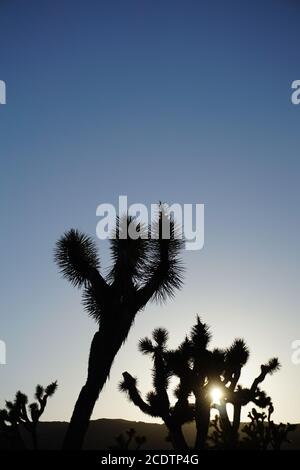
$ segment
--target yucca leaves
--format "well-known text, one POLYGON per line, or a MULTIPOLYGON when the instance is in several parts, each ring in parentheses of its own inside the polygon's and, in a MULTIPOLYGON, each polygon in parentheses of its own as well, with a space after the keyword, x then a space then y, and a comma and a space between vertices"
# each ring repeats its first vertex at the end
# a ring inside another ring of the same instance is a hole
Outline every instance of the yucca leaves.
POLYGON ((44 393, 44 387, 40 385, 37 385, 36 388, 35 397, 37 400, 41 400, 44 393))
POLYGON ((48 397, 54 396, 53 395, 57 389, 58 385, 57 386, 57 381, 56 381, 54 382, 53 382, 46 387, 45 391, 45 395, 48 397))
POLYGON ((262 368, 266 374, 270 374, 271 375, 280 369, 281 366, 279 362, 278 358, 271 358, 267 363, 262 366, 262 368))
POLYGON ((175 222, 168 214, 165 205, 159 205, 157 218, 151 226, 147 226, 131 216, 125 216, 116 219, 116 228, 110 239, 111 266, 105 279, 100 273, 100 263, 95 242, 92 238, 74 229, 67 232, 57 241, 54 257, 60 271, 74 286, 83 288, 83 304, 88 313, 99 323, 107 311, 114 305, 116 310, 119 301, 119 311, 125 305, 132 310, 134 314, 145 306, 150 299, 163 301, 169 296, 173 296, 176 289, 182 286, 183 268, 179 255, 183 245, 183 240, 177 238, 175 222))
POLYGON ((253 382, 252 387, 251 385, 251 390, 253 390, 257 389, 258 385, 264 381, 267 375, 271 375, 280 369, 281 366, 279 362, 278 358, 271 358, 266 364, 262 364, 261 367, 261 373, 256 378, 253 382))
POLYGON ((57 242, 54 257, 55 255, 55 260, 63 276, 71 282, 74 286, 79 287, 86 284, 90 279, 92 271, 99 268, 99 261, 97 253, 97 249, 93 240, 89 237, 75 229, 71 229, 62 236, 57 242))
POLYGON ((147 261, 147 251, 149 247, 149 239, 148 241, 149 232, 148 228, 130 216, 117 219, 116 230, 110 241, 110 249, 111 253, 112 267, 108 275, 108 280, 113 283, 124 282, 129 282, 139 286, 143 276, 147 261))
POLYGON ((211 334, 209 330, 209 326, 201 321, 198 315, 197 317, 197 323, 192 327, 190 335, 190 339, 192 347, 198 352, 202 352, 201 351, 206 349, 209 343, 211 338, 211 334))
POLYGON ((140 352, 145 355, 154 353, 154 347, 151 340, 148 338, 144 338, 140 340, 138 346, 140 352))
POLYGON ((168 340, 168 331, 164 328, 157 328, 153 331, 152 335, 153 339, 158 347, 162 349, 164 349, 168 340))
POLYGON ((153 223, 151 227, 151 240, 149 240, 147 255, 147 268, 143 277, 144 281, 144 285, 139 291, 139 301, 142 307, 151 299, 162 302, 169 297, 173 297, 175 291, 181 287, 183 278, 184 269, 180 257, 180 253, 184 245, 184 240, 180 238, 173 217, 169 215, 164 205, 160 205, 157 218, 153 223))
POLYGON ((226 366, 233 370, 243 367, 248 361, 250 352, 248 347, 243 339, 236 339, 233 343, 226 351, 225 356, 225 360, 226 366))

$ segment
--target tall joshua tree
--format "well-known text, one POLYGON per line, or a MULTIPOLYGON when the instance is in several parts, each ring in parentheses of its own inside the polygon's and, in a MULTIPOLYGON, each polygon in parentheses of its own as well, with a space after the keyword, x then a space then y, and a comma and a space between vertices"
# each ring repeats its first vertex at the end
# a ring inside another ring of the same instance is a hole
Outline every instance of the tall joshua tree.
POLYGON ((77 449, 82 447, 84 439, 95 403, 108 377, 115 357, 127 337, 136 315, 151 300, 164 300, 173 295, 175 290, 181 287, 183 270, 179 255, 184 242, 176 236, 176 228, 173 218, 169 216, 165 206, 160 204, 157 217, 151 227, 145 226, 128 216, 117 220, 115 233, 110 242, 112 266, 106 278, 100 272, 100 263, 95 244, 91 238, 71 228, 56 244, 55 259, 63 275, 75 286, 83 289, 83 302, 88 313, 96 320, 98 327, 91 344, 88 367, 87 379, 78 397, 65 438, 64 449, 77 449))

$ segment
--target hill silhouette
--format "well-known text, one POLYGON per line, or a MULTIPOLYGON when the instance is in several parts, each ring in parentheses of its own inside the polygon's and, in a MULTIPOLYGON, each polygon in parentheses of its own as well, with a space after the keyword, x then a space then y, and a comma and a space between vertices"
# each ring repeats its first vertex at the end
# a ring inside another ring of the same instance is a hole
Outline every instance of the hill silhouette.
MULTIPOLYGON (((172 450, 171 444, 166 441, 167 434, 167 430, 164 424, 150 423, 131 421, 120 419, 103 419, 91 421, 84 445, 84 450, 105 450, 114 445, 116 436, 127 431, 129 428, 134 428, 138 435, 146 436, 147 440, 143 448, 156 450, 163 449, 168 449, 172 450)), ((68 422, 40 422, 38 430, 38 436, 40 444, 40 449, 49 450, 56 450, 61 448, 63 443, 63 439, 68 426, 68 422)), ((298 425, 296 430, 291 436, 291 443, 283 446, 283 448, 291 450, 300 449, 300 425, 298 425)), ((184 425, 184 431, 188 444, 192 445, 195 435, 195 430, 192 424, 184 425)), ((0 441, 0 449, 7 449, 7 442, 2 438, 0 441)), ((24 433, 24 439, 29 448, 31 446, 29 437, 24 433)))

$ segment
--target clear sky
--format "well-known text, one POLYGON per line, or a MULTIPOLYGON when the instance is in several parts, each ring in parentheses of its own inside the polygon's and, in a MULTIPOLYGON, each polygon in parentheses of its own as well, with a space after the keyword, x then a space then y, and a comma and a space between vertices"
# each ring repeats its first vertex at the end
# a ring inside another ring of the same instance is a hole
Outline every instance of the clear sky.
POLYGON ((196 0, 76 0, 0 0, 0 79, 7 83, 7 104, 0 107, 0 209, 1 213, 0 274, 0 338, 7 343, 7 366, 0 366, 0 405, 20 388, 30 394, 37 383, 46 384, 57 378, 60 388, 50 403, 44 419, 68 420, 85 377, 89 345, 97 327, 82 309, 79 293, 61 278, 53 261, 54 243, 65 230, 75 227, 95 236, 97 205, 103 202, 115 203, 120 194, 128 195, 130 202, 205 203, 205 250, 184 254, 187 270, 184 287, 175 300, 163 306, 151 305, 138 316, 129 338, 114 364, 110 380, 96 406, 93 418, 108 417, 147 420, 116 388, 124 369, 138 376, 142 391, 150 389, 150 361, 137 352, 137 339, 150 334, 153 327, 166 326, 170 330, 172 346, 180 342, 198 314, 212 326, 215 346, 228 346, 235 337, 245 337, 253 354, 241 382, 246 385, 258 371, 260 363, 277 354, 283 366, 280 372, 266 380, 265 388, 272 394, 278 420, 300 421, 299 393, 300 385, 300 367, 291 363, 291 342, 300 338, 299 303, 299 169, 300 106, 291 105, 291 82, 300 78, 300 6, 298 1, 276 0, 196 0))

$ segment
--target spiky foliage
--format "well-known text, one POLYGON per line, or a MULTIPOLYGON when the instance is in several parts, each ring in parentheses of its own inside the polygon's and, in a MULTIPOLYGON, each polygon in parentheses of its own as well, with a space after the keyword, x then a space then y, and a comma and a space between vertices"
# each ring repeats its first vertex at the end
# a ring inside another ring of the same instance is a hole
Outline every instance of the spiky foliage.
POLYGON ((248 449, 263 450, 280 450, 283 444, 291 442, 289 436, 290 433, 296 430, 297 426, 289 423, 285 424, 281 423, 279 424, 275 424, 271 417, 274 411, 273 403, 270 402, 267 413, 263 412, 259 413, 254 407, 248 414, 250 420, 249 424, 244 425, 242 431, 245 435, 241 443, 241 447, 248 449))
POLYGON ((125 280, 130 279, 135 285, 139 285, 141 277, 143 277, 147 261, 147 257, 149 230, 147 226, 138 222, 137 220, 130 216, 126 217, 124 216, 120 218, 117 218, 116 229, 111 239, 110 246, 112 266, 108 274, 108 280, 112 282, 123 279, 125 280))
POLYGON ((9 438, 17 438, 20 444, 20 447, 24 447, 19 431, 19 426, 23 426, 25 430, 31 434, 34 449, 38 449, 37 434, 37 428, 39 420, 45 410, 47 403, 49 397, 53 396, 57 388, 57 382, 53 382, 45 388, 40 385, 36 385, 35 397, 36 401, 28 405, 28 397, 23 393, 19 391, 16 393, 14 401, 6 401, 6 408, 1 410, 0 411, 0 429, 5 432, 9 438))
POLYGON ((153 339, 155 342, 158 348, 165 349, 168 339, 168 332, 166 329, 162 328, 158 328, 153 331, 153 339))
POLYGON ((229 367, 233 371, 242 367, 246 364, 249 358, 249 350, 244 340, 242 339, 236 339, 230 347, 226 351, 226 356, 225 360, 227 369, 229 367))
MULTIPOLYGON (((108 377, 114 358, 127 337, 138 311, 142 310, 150 300, 164 300, 173 295, 182 284, 183 270, 180 258, 180 253, 183 246, 183 239, 177 239, 176 224, 165 205, 159 204, 157 218, 149 227, 128 215, 116 220, 116 230, 110 240, 110 248, 112 264, 106 276, 100 272, 100 264, 95 243, 91 238, 73 229, 66 233, 56 244, 55 259, 61 272, 74 286, 82 288, 84 306, 88 313, 99 324, 99 330, 95 335, 91 346, 87 381, 77 401, 66 436, 64 448, 68 449, 81 448, 94 404, 108 377)), ((145 354, 147 348, 145 343, 145 354)))
POLYGON ((268 374, 272 375, 272 374, 280 369, 280 364, 278 360, 278 358, 272 358, 265 364, 261 366, 262 372, 262 374, 266 375, 268 374))
POLYGON ((93 240, 89 237, 74 229, 70 229, 57 243, 55 253, 55 260, 60 269, 61 272, 74 286, 79 287, 86 285, 91 282, 93 271, 98 270, 100 265, 95 244, 93 240))
POLYGON ((142 277, 146 285, 140 289, 140 294, 158 301, 165 301, 168 297, 172 297, 176 289, 180 288, 182 284, 183 267, 180 259, 178 256, 183 246, 184 241, 179 235, 179 231, 173 218, 168 214, 168 210, 166 205, 160 203, 159 207, 157 220, 152 223, 151 230, 151 237, 145 271, 142 277))
POLYGON ((251 402, 261 408, 271 407, 271 399, 259 387, 267 375, 272 373, 279 369, 279 363, 277 359, 272 359, 261 367, 261 373, 253 382, 250 388, 245 388, 238 384, 242 368, 246 365, 249 357, 249 350, 244 340, 236 339, 229 348, 208 350, 211 337, 210 328, 197 317, 197 322, 192 328, 190 333, 176 350, 167 349, 168 332, 161 328, 154 330, 151 338, 144 338, 139 343, 139 350, 144 354, 150 355, 153 362, 152 374, 153 380, 153 390, 147 394, 144 400, 137 386, 137 379, 132 377, 128 372, 123 372, 123 380, 120 385, 120 390, 126 393, 129 399, 145 413, 151 416, 160 417, 165 423, 168 429, 170 439, 176 449, 186 449, 187 445, 182 432, 182 425, 194 419, 196 426, 195 450, 200 450, 207 446, 211 409, 215 408, 220 412, 212 424, 211 438, 218 447, 227 448, 237 447, 238 442, 241 413, 241 408, 251 402), (169 395, 169 385, 171 376, 177 377, 178 384, 175 390, 175 401, 172 405, 169 395), (214 403, 211 394, 216 385, 222 392, 220 403, 214 403), (234 406, 234 420, 230 421, 227 408, 229 404, 234 406))
POLYGON ((171 371, 167 361, 168 354, 167 347, 168 332, 165 329, 160 328, 153 330, 152 339, 146 338, 139 342, 139 350, 144 354, 151 355, 153 362, 152 374, 153 390, 148 393, 144 401, 137 387, 137 380, 131 376, 128 372, 123 372, 123 380, 120 384, 120 390, 126 393, 129 399, 145 413, 153 417, 160 417, 167 426, 174 448, 181 450, 186 449, 187 446, 181 430, 181 426, 192 418, 191 410, 187 402, 181 399, 182 390, 177 391, 178 398, 175 406, 171 406, 168 390, 171 371))
POLYGON ((157 219, 153 221, 151 226, 146 226, 130 216, 125 216, 116 219, 116 228, 110 239, 110 248, 112 265, 106 277, 100 274, 100 263, 95 243, 93 239, 75 229, 66 232, 56 245, 54 258, 63 276, 67 279, 76 287, 83 287, 83 304, 90 315, 99 323, 102 315, 108 315, 109 308, 118 303, 120 307, 130 300, 130 307, 135 313, 145 306, 149 300, 166 300, 168 296, 173 296, 176 290, 182 286, 183 267, 179 257, 184 241, 178 238, 175 221, 168 213, 167 205, 159 204, 157 219))
POLYGON ((164 355, 165 355, 168 334, 166 330, 161 328, 154 329, 152 336, 152 340, 148 338, 142 339, 139 343, 139 350, 144 354, 150 354, 153 359, 152 379, 154 391, 147 394, 147 404, 141 402, 139 396, 140 396, 136 384, 136 380, 127 373, 123 373, 123 380, 120 384, 120 389, 129 393, 131 400, 135 402, 135 404, 152 416, 168 416, 170 404, 167 392, 170 374, 166 362, 164 355))
POLYGON ((146 355, 154 353, 154 347, 151 340, 148 338, 144 338, 139 341, 139 343, 138 348, 142 354, 146 355))
POLYGON ((206 350, 211 338, 211 334, 209 330, 209 326, 201 321, 199 316, 197 316, 197 323, 192 327, 190 335, 190 342, 193 348, 197 351, 199 351, 206 350))

